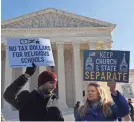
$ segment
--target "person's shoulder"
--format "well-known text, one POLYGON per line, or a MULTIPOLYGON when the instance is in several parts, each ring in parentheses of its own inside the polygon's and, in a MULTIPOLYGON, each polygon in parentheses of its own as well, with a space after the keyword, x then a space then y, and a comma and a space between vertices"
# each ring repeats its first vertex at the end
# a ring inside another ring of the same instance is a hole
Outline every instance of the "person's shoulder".
POLYGON ((23 99, 29 97, 30 93, 28 90, 25 90, 21 91, 18 95, 18 99, 23 99))
POLYGON ((25 107, 25 105, 29 102, 30 98, 30 92, 28 90, 24 90, 22 91, 17 95, 17 99, 19 107, 19 110, 25 107))
POLYGON ((81 105, 80 108, 83 108, 84 106, 85 105, 81 105))
POLYGON ((80 112, 84 109, 84 105, 82 105, 78 108, 78 112, 80 112))

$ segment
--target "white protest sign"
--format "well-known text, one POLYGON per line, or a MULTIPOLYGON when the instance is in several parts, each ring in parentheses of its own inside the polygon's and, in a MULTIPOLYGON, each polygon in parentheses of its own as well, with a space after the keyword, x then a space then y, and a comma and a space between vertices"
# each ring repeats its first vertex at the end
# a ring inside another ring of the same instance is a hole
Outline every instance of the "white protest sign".
POLYGON ((7 46, 9 63, 12 68, 19 67, 31 67, 33 62, 34 64, 35 62, 36 66, 55 66, 51 45, 50 40, 41 38, 12 38, 7 40, 7 46))

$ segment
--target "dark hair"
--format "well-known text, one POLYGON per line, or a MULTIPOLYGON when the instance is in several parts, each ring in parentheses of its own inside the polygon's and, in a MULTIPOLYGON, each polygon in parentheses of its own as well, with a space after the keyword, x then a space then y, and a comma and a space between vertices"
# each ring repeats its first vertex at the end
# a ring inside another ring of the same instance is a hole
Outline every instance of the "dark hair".
POLYGON ((76 104, 80 104, 80 100, 79 102, 78 100, 76 104))
POLYGON ((129 97, 128 102, 128 103, 132 103, 132 101, 129 97))

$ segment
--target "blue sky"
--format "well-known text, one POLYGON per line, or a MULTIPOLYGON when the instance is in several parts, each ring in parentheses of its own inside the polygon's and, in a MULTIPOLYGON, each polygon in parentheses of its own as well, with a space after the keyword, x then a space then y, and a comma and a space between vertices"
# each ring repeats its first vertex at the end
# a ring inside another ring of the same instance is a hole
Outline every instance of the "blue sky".
POLYGON ((134 70, 134 43, 133 45, 134 39, 134 0, 65 0, 17 0, 2 0, 1 3, 2 10, 1 15, 1 19, 4 20, 26 14, 43 9, 48 8, 55 8, 63 10, 80 15, 98 19, 100 20, 107 21, 112 23, 117 24, 117 25, 112 35, 114 43, 113 44, 113 49, 118 50, 126 50, 130 51, 131 56, 130 57, 130 66, 131 70, 133 68, 134 70))

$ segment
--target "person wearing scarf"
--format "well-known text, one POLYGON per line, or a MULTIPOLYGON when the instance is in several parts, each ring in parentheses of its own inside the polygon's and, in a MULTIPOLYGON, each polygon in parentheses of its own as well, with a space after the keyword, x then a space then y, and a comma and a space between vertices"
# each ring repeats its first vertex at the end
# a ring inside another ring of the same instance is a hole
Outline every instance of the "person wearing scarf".
POLYGON ((125 120, 131 120, 129 112, 129 107, 126 100, 121 93, 117 90, 116 89, 116 82, 114 81, 108 81, 108 83, 107 84, 110 90, 112 99, 113 99, 113 102, 109 100, 108 99, 105 91, 103 87, 99 84, 95 82, 90 82, 88 86, 87 93, 87 99, 84 105, 81 106, 79 110, 75 120, 78 121, 117 121, 118 118, 121 118, 125 120))

